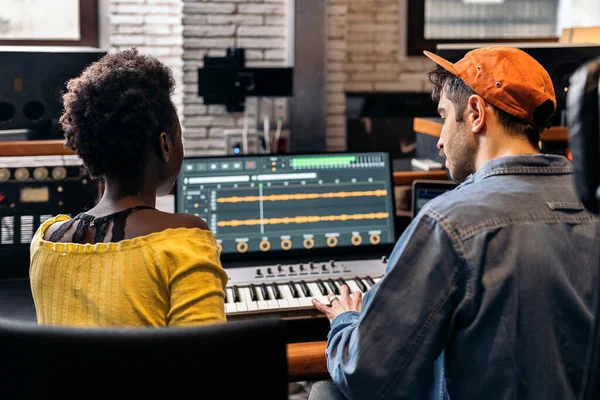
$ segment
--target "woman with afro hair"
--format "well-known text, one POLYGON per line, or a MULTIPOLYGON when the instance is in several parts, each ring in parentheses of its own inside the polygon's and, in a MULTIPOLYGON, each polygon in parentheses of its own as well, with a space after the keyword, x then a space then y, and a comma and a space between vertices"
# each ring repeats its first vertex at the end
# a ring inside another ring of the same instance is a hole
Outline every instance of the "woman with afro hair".
POLYGON ((60 121, 66 138, 66 146, 76 152, 92 177, 104 180, 105 188, 102 198, 95 207, 72 218, 61 214, 45 222, 37 231, 31 245, 30 280, 38 321, 42 324, 95 327, 106 326, 183 326, 225 322, 224 293, 227 276, 222 267, 215 237, 202 220, 192 215, 161 212, 155 208, 156 198, 169 193, 180 170, 183 159, 182 133, 176 110, 171 100, 175 83, 170 70, 153 57, 140 55, 135 48, 107 55, 86 68, 80 76, 70 81, 63 97, 64 111, 60 121))

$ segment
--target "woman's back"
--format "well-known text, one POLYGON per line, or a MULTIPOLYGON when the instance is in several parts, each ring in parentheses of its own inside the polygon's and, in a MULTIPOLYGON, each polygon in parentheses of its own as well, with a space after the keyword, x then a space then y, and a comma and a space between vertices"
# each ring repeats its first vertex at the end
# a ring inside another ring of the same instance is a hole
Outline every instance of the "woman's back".
POLYGON ((125 212, 126 217, 121 223, 112 218, 95 218, 85 215, 71 219, 64 215, 51 219, 42 225, 32 240, 30 278, 39 323, 76 326, 164 326, 205 324, 225 321, 224 304, 224 292, 227 276, 221 265, 214 235, 203 227, 200 219, 187 215, 176 215, 141 209, 131 213, 125 212), (105 242, 93 243, 96 238, 104 238, 105 242), (116 232, 119 240, 110 242, 116 232))
POLYGON ((156 198, 170 193, 180 171, 184 153, 181 126, 171 98, 175 84, 171 71, 156 58, 142 55, 134 49, 109 54, 87 67, 81 76, 69 81, 63 99, 64 112, 59 120, 66 139, 65 146, 76 152, 93 179, 102 179, 105 183, 102 197, 94 208, 73 218, 59 216, 44 223, 35 234, 31 246, 30 277, 38 321, 45 324, 80 326, 162 326, 206 324, 225 321, 224 294, 227 276, 220 263, 219 252, 215 238, 201 219, 193 215, 164 213, 155 209, 156 198))

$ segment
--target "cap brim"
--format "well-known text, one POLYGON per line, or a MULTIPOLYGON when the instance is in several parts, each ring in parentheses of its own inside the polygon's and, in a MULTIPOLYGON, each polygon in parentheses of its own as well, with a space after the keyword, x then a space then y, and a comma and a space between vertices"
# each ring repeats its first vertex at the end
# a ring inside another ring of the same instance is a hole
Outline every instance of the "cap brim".
POLYGON ((458 74, 455 67, 454 68, 454 64, 443 58, 435 54, 428 51, 423 51, 424 55, 443 68, 454 75, 458 75, 458 74))

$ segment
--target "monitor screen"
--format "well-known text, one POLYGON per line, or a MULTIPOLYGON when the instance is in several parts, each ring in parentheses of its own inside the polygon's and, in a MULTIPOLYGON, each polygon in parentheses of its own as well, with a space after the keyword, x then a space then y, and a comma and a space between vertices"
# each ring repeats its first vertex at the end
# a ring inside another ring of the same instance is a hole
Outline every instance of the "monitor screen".
POLYGON ((412 214, 414 218, 419 213, 426 203, 442 194, 455 188, 456 184, 451 181, 419 181, 413 181, 413 187, 412 214))
POLYGON ((279 252, 310 251, 373 247, 393 244, 395 240, 393 188, 389 154, 385 152, 345 153, 264 155, 210 157, 189 157, 185 159, 177 181, 176 194, 176 212, 194 214, 205 220, 217 239, 223 255, 254 253, 268 258, 268 253, 279 252))

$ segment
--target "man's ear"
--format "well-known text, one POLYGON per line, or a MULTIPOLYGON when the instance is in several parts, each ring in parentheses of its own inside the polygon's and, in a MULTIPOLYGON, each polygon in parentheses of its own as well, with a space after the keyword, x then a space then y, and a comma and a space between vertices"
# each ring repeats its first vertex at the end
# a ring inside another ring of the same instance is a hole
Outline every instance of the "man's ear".
POLYGON ((483 129, 485 125, 488 111, 486 102, 481 96, 477 95, 471 95, 468 100, 466 114, 471 127, 471 131, 475 133, 479 133, 483 129))
POLYGON ((162 159, 166 162, 169 162, 170 152, 173 146, 172 147, 172 142, 169 136, 164 132, 162 132, 159 136, 160 154, 159 154, 162 159))

